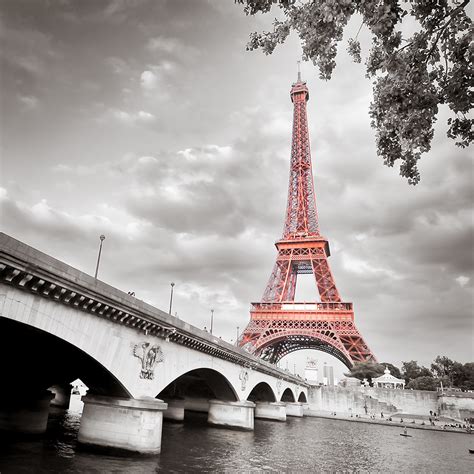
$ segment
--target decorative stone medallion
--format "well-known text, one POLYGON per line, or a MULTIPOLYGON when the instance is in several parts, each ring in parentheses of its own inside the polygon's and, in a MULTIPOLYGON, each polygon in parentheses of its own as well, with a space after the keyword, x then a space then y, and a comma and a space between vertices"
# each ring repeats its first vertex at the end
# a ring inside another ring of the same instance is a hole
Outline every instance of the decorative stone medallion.
POLYGON ((153 380, 154 378, 154 372, 155 366, 159 363, 164 361, 163 353, 159 345, 152 345, 148 342, 143 342, 135 345, 133 349, 133 355, 141 360, 142 368, 141 366, 140 378, 144 379, 153 380))
POLYGON ((277 388, 278 394, 280 394, 282 385, 282 380, 280 379, 276 382, 276 386, 277 388))

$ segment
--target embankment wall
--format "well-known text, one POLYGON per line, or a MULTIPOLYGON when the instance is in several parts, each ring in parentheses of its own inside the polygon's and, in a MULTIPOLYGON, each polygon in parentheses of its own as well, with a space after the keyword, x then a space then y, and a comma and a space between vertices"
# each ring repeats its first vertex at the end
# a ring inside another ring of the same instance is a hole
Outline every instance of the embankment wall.
POLYGON ((437 413, 438 411, 438 394, 434 391, 408 390, 404 390, 380 388, 364 387, 363 389, 366 394, 385 402, 394 405, 398 411, 409 414, 420 415, 429 415, 430 410, 437 413))
POLYGON ((453 393, 440 395, 438 399, 438 406, 441 414, 447 416, 463 420, 465 418, 474 418, 474 393, 467 393, 464 392, 460 393, 453 393))
POLYGON ((381 412, 388 413, 399 412, 417 415, 429 415, 430 410, 436 412, 438 411, 438 397, 436 392, 409 390, 400 390, 382 389, 367 387, 349 387, 351 388, 339 387, 319 386, 310 388, 308 401, 311 410, 360 414, 364 414, 367 406, 367 412, 378 414, 381 412))

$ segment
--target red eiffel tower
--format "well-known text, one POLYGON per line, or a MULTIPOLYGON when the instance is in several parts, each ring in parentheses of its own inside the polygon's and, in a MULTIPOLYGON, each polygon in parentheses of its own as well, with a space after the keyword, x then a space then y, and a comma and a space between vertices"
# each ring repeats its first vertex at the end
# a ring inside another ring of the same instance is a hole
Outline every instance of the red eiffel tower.
POLYGON ((316 349, 332 354, 350 368, 355 362, 376 360, 354 323, 353 303, 342 302, 328 263, 330 252, 327 239, 320 234, 313 181, 306 106, 309 96, 308 88, 298 72, 298 81, 292 85, 290 94, 294 107, 291 160, 287 211, 282 238, 275 244, 278 251, 277 260, 260 303, 253 303, 250 312, 251 320, 239 339, 239 345, 269 361, 275 363, 291 352, 303 349, 316 349), (313 274, 320 297, 320 302, 304 303, 294 301, 298 274, 313 274))

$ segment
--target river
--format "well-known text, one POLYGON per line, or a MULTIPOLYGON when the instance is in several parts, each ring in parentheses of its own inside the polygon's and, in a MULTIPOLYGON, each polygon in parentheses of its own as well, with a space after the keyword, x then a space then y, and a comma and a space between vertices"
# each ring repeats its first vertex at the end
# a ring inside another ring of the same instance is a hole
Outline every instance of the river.
POLYGON ((474 435, 417 430, 412 431, 412 439, 399 436, 401 428, 316 418, 288 418, 286 423, 256 420, 254 432, 235 431, 211 427, 206 424, 206 415, 188 413, 184 424, 165 423, 163 429, 162 453, 155 457, 121 456, 88 452, 77 446, 77 434, 80 423, 80 414, 76 411, 62 411, 52 409, 47 432, 43 437, 34 439, 3 439, 0 448, 0 473, 46 472, 135 473, 169 472, 246 472, 253 471, 284 472, 437 472, 474 472, 474 454, 469 454, 468 449, 474 447, 474 435))

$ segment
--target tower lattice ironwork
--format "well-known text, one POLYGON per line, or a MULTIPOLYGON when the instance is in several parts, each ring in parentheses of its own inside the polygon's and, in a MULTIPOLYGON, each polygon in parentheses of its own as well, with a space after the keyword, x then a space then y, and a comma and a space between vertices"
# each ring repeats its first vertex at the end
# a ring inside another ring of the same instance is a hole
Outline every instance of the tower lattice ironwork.
POLYGON ((306 106, 309 96, 308 88, 298 72, 298 81, 292 85, 290 94, 294 109, 288 200, 283 235, 276 245, 278 252, 276 261, 261 302, 253 303, 250 312, 251 320, 239 340, 239 345, 269 361, 275 363, 291 352, 302 349, 316 349, 332 354, 350 368, 357 361, 372 361, 376 360, 354 323, 353 303, 342 302, 328 263, 330 252, 327 239, 320 234, 313 179, 306 106), (294 302, 298 274, 313 274, 320 297, 320 302, 307 303, 294 302))

